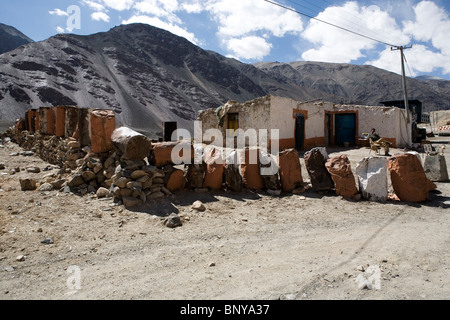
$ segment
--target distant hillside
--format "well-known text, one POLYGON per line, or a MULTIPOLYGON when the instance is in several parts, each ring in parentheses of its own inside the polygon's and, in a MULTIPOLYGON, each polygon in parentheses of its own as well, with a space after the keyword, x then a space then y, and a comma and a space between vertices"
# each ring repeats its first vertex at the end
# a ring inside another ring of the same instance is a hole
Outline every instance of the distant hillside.
POLYGON ((0 23, 0 54, 13 50, 22 45, 27 44, 33 42, 33 40, 29 38, 25 35, 13 27, 0 23))
MULTIPOLYGON (((59 105, 76 105, 83 107, 115 110, 119 122, 154 137, 161 135, 163 121, 177 121, 179 128, 191 129, 199 111, 208 108, 215 108, 230 100, 243 102, 269 94, 287 97, 301 101, 320 99, 338 103, 353 103, 371 105, 379 105, 381 101, 402 99, 403 95, 400 76, 374 67, 310 62, 244 64, 234 59, 230 59, 214 52, 204 50, 186 40, 167 31, 143 24, 133 24, 116 27, 107 32, 84 36, 61 34, 41 42, 31 43, 0 55, 0 120, 10 121, 23 116, 24 112, 32 107, 59 105)), ((450 88, 433 82, 408 79, 410 98, 423 100, 426 111, 442 108, 450 109, 450 88)))
MULTIPOLYGON (((303 62, 281 63, 265 62, 254 65, 266 73, 272 78, 280 82, 293 83, 301 87, 305 87, 340 97, 341 101, 333 99, 333 102, 340 102, 356 104, 377 105, 382 101, 403 100, 402 80, 400 75, 367 65, 362 66, 347 64, 340 64, 313 62, 303 62)), ((431 111, 441 109, 450 109, 450 81, 444 80, 426 80, 407 78, 408 99, 417 99, 423 102, 425 111, 431 111)))

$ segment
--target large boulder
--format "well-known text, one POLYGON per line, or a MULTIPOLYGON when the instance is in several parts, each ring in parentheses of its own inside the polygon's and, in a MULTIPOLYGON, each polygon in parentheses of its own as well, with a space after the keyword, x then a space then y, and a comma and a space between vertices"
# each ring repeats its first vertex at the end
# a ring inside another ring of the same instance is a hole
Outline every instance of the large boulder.
POLYGON ((260 173, 263 178, 264 182, 265 188, 271 190, 281 190, 281 184, 279 176, 279 167, 277 162, 277 158, 271 154, 261 150, 259 154, 260 169, 260 173))
POLYGON ((240 152, 240 170, 243 182, 245 188, 255 190, 264 189, 265 185, 264 180, 260 173, 259 150, 246 148, 240 152))
POLYGON ((355 182, 355 178, 351 169, 351 165, 349 160, 346 155, 342 155, 329 159, 326 163, 326 167, 331 176, 335 186, 336 194, 340 195, 346 198, 350 198, 357 194, 358 190, 357 190, 355 182))
POLYGON ((427 178, 432 181, 439 182, 443 182, 449 180, 449 177, 446 163, 445 156, 437 154, 438 155, 426 155, 424 160, 423 165, 427 178))
POLYGON ((243 187, 243 182, 242 177, 240 173, 238 162, 238 153, 233 149, 230 154, 226 158, 226 164, 224 165, 224 169, 225 187, 229 190, 236 192, 240 192, 243 187))
POLYGON ((283 191, 288 192, 303 186, 303 180, 300 161, 297 150, 293 149, 288 149, 279 153, 278 161, 280 178, 283 191))
POLYGON ((165 142, 153 143, 148 159, 150 164, 160 168, 165 166, 169 164, 180 164, 184 163, 187 164, 193 162, 194 152, 192 144, 188 141, 181 141, 165 142), (189 150, 186 155, 185 150, 189 150), (179 149, 179 152, 173 151, 179 149))
POLYGON ((325 148, 314 148, 304 154, 304 159, 307 171, 311 179, 311 184, 314 191, 326 191, 330 190, 334 188, 334 183, 332 179, 330 174, 325 166, 328 159, 328 155, 325 148))
POLYGON ((166 186, 169 191, 172 192, 176 192, 181 190, 184 189, 185 185, 185 178, 184 171, 182 170, 176 169, 170 173, 167 174, 165 178, 167 182, 166 181, 166 186))
POLYGON ((384 157, 368 157, 359 161, 356 167, 356 174, 358 179, 360 192, 364 198, 373 201, 386 201, 388 196, 388 178, 387 174, 388 160, 384 157))
POLYGON ((224 167, 224 163, 221 152, 219 149, 212 147, 207 153, 205 157, 206 168, 205 177, 203 183, 203 188, 209 188, 213 190, 218 190, 222 188, 224 167))
POLYGON ((193 189, 198 188, 202 188, 206 170, 206 164, 202 163, 203 164, 190 164, 186 165, 185 174, 186 184, 187 188, 191 188, 193 189))
POLYGON ((401 154, 390 157, 388 166, 394 191, 397 196, 401 201, 408 202, 422 202, 427 200, 430 191, 436 189, 436 185, 427 178, 421 163, 415 154, 401 154))
POLYGON ((114 111, 110 110, 93 110, 90 114, 90 118, 91 142, 92 152, 97 153, 101 153, 111 151, 114 147, 111 138, 113 133, 115 129, 115 115, 114 111))
POLYGON ((124 159, 135 160, 142 160, 146 158, 150 153, 152 146, 151 140, 145 136, 129 128, 125 127, 120 127, 122 128, 115 129, 111 135, 111 139, 114 145, 122 152, 122 156, 124 159))

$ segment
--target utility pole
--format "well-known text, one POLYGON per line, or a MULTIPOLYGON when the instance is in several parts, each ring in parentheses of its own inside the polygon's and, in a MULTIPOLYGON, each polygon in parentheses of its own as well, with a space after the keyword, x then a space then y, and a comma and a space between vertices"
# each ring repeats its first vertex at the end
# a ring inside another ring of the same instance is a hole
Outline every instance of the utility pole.
POLYGON ((405 112, 406 112, 407 124, 411 122, 410 118, 409 107, 409 101, 408 97, 406 81, 405 68, 404 60, 405 60, 403 51, 406 49, 411 49, 412 45, 410 46, 403 46, 391 47, 391 51, 395 51, 400 50, 401 56, 402 76, 402 82, 404 94, 405 112))

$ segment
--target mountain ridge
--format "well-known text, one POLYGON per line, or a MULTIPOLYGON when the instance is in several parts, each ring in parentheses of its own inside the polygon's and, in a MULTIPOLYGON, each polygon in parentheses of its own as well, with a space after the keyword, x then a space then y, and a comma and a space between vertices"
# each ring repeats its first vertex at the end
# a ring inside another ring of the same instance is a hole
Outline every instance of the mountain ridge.
POLYGON ((34 42, 33 40, 15 28, 11 26, 4 24, 0 23, 0 54, 11 51, 22 45, 34 42))

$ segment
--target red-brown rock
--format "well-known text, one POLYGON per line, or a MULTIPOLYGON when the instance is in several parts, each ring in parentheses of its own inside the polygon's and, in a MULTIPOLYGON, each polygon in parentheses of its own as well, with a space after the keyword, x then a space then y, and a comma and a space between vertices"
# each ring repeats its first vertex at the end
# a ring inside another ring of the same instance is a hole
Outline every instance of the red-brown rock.
POLYGON ((350 161, 346 155, 341 155, 341 156, 330 158, 326 163, 326 167, 331 176, 335 186, 336 194, 340 195, 346 198, 350 198, 357 194, 357 190, 355 180, 351 167, 350 161))
POLYGON ((176 169, 171 174, 170 172, 170 176, 167 181, 167 185, 166 186, 168 190, 172 192, 176 192, 181 190, 184 189, 185 185, 185 180, 184 171, 176 169))
POLYGON ((283 191, 289 192, 299 187, 303 187, 303 181, 300 162, 299 158, 298 153, 295 149, 288 149, 280 152, 278 159, 279 173, 283 191))
POLYGON ((93 110, 90 115, 91 138, 92 150, 95 153, 102 153, 110 151, 114 148, 111 138, 112 134, 115 129, 115 115, 114 111, 108 110, 93 110))
POLYGON ((422 202, 427 200, 429 191, 436 189, 436 185, 427 178, 422 165, 416 155, 406 153, 390 157, 388 166, 394 191, 400 200, 404 202, 422 202))
POLYGON ((57 106, 55 110, 55 135, 58 137, 64 137, 65 135, 65 121, 66 111, 64 106, 57 106))
POLYGON ((255 190, 264 189, 265 185, 264 180, 260 173, 259 153, 259 149, 245 149, 241 154, 241 174, 244 185, 245 188, 255 190))
POLYGON ((183 163, 192 162, 194 154, 193 147, 191 143, 187 141, 175 141, 173 142, 166 142, 152 143, 152 147, 150 151, 149 162, 153 165, 157 167, 163 167, 169 164, 182 164, 177 161, 179 163, 175 163, 175 160, 184 160, 183 163), (172 159, 172 153, 175 147, 180 147, 180 152, 176 155, 178 159, 172 159), (184 154, 184 150, 187 150, 190 149, 190 154, 184 154))
POLYGON ((206 154, 205 158, 206 168, 205 177, 203 183, 203 188, 209 188, 214 190, 218 190, 222 188, 224 168, 224 163, 221 152, 216 148, 211 148, 211 150, 206 154))

